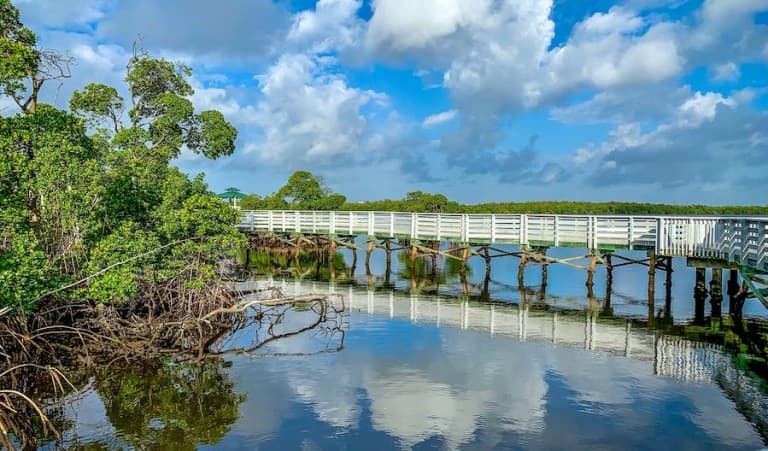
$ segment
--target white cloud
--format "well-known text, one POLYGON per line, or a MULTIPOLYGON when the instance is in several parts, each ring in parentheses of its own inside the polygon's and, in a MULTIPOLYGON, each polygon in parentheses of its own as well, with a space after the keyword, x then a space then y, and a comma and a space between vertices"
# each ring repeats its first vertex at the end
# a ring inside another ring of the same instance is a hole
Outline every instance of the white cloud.
POLYGON ((422 122, 423 127, 428 128, 450 121, 457 117, 458 111, 454 109, 431 115, 424 119, 423 124, 422 122))
POLYGON ((309 45, 314 53, 334 50, 347 49, 358 44, 363 31, 364 22, 356 16, 362 4, 361 0, 318 0, 314 10, 306 10, 293 15, 292 24, 287 37, 290 42, 309 45))
POLYGON ((370 22, 368 37, 368 45, 374 48, 388 50, 396 53, 414 49, 421 49, 441 44, 440 40, 462 28, 492 25, 487 21, 490 19, 492 2, 488 0, 375 0, 373 4, 374 14, 370 22))
POLYGON ((605 13, 596 13, 586 19, 577 25, 575 33, 584 36, 600 36, 608 34, 621 34, 637 32, 645 25, 644 19, 636 15, 630 11, 619 7, 614 7, 605 13))
POLYGON ((366 151, 365 140, 369 132, 369 125, 362 108, 370 104, 384 104, 387 97, 379 93, 350 87, 343 76, 333 73, 326 60, 301 54, 284 55, 262 75, 258 77, 263 100, 258 104, 254 122, 263 129, 263 140, 257 144, 252 144, 249 149, 266 161, 293 164, 310 162, 320 165, 330 165, 338 158, 353 159, 366 151))
MULTIPOLYGON (((653 26, 644 34, 636 36, 634 26, 619 27, 633 32, 628 34, 618 31, 607 33, 596 33, 579 26, 565 45, 552 51, 547 58, 550 90, 559 91, 585 83, 601 88, 662 81, 681 73, 684 61, 675 42, 675 27, 668 24, 658 24, 653 26)), ((606 14, 626 15, 615 8, 606 14)), ((629 19, 622 20, 631 23, 629 19)))
POLYGON ((685 126, 699 126, 704 122, 714 120, 718 106, 723 105, 732 107, 736 105, 735 100, 723 97, 720 93, 709 92, 705 94, 701 94, 700 92, 696 92, 692 97, 688 99, 678 108, 679 112, 680 125, 685 126))

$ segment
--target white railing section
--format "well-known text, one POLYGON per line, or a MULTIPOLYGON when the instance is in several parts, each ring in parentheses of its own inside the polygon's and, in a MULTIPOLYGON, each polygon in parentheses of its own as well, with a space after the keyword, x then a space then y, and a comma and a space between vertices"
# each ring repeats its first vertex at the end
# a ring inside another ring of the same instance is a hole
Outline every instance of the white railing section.
POLYGON ((725 259, 763 270, 768 268, 768 217, 716 217, 588 215, 454 214, 351 211, 304 211, 261 210, 241 212, 239 229, 255 232, 290 232, 310 234, 363 235, 390 238, 398 237, 420 240, 437 240, 479 244, 505 243, 602 249, 654 250, 658 255, 725 259))

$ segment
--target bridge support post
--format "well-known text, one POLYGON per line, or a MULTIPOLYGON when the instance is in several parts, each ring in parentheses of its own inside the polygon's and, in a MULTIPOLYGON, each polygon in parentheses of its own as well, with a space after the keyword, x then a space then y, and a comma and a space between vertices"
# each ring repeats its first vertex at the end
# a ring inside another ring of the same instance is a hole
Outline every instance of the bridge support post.
POLYGON ((482 255, 485 261, 485 279, 486 279, 490 280, 491 274, 491 261, 490 250, 488 246, 484 246, 483 249, 483 253, 482 255))
POLYGON ((355 273, 358 260, 357 250, 357 246, 353 245, 351 249, 352 255, 352 262, 350 270, 350 278, 354 278, 355 273))
POLYGON ((486 272, 486 274, 484 278, 483 285, 481 293, 480 298, 483 301, 489 301, 490 299, 490 295, 489 286, 491 278, 490 277, 490 272, 486 272))
POLYGON ((387 284, 390 277, 392 262, 392 258, 391 243, 390 239, 385 239, 383 245, 385 253, 385 262, 386 266, 385 273, 385 277, 387 280, 387 284))
MULTIPOLYGON (((546 259, 542 262, 541 267, 542 268, 541 275, 542 279, 541 280, 541 289, 542 293, 544 293, 548 284, 548 267, 549 263, 546 259)), ((547 255, 546 254, 547 249, 546 248, 542 250, 543 255, 547 255)))
POLYGON ((718 318, 722 317, 723 286, 723 282, 722 278, 723 274, 721 268, 712 268, 712 276, 710 284, 710 288, 711 316, 718 318))
POLYGON ((728 284, 729 306, 729 315, 740 324, 742 313, 744 303, 749 293, 749 292, 745 282, 740 286, 738 282, 738 271, 735 269, 730 269, 728 284))
POLYGON ((655 317, 655 292, 656 258, 656 254, 652 251, 648 251, 648 258, 648 288, 648 327, 654 327, 655 317))
POLYGON ((655 252, 649 250, 648 255, 649 258, 648 263, 649 268, 648 271, 648 288, 649 298, 655 298, 655 286, 656 264, 656 257, 655 252))
POLYGON ((367 274, 371 272, 370 269, 370 262, 371 256, 374 250, 375 250, 376 244, 375 238, 369 238, 366 253, 366 257, 365 261, 366 271, 367 274))
POLYGON ((470 254, 470 246, 466 247, 462 250, 462 256, 460 270, 460 275, 465 279, 466 279, 467 267, 468 261, 470 254))
POLYGON ((587 286, 588 292, 591 292, 594 285, 594 275, 597 263, 597 255, 591 250, 589 257, 589 264, 587 270, 587 280, 585 285, 587 286))
POLYGON ((606 270, 606 277, 607 285, 612 285, 613 281, 613 274, 612 253, 603 253, 603 259, 606 270))
POLYGON ((523 246, 521 246, 520 262, 518 269, 518 286, 522 289, 524 286, 524 275, 525 269, 527 262, 528 257, 527 254, 527 249, 523 246))
POLYGON ((694 296, 695 305, 694 314, 694 324, 703 324, 704 320, 705 302, 707 294, 706 283, 706 268, 696 268, 694 296))
POLYGON ((613 279, 613 272, 612 253, 607 252, 603 254, 603 260, 606 270, 606 288, 603 306, 603 311, 607 314, 613 315, 611 303, 611 299, 613 279))

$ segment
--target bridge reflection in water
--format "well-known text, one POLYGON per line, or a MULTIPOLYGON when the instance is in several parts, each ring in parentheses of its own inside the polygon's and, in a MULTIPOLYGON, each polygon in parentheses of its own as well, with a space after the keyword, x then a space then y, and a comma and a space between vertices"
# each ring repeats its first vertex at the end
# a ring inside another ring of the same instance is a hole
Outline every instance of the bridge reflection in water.
POLYGON ((280 287, 286 295, 313 293, 333 293, 343 295, 334 302, 345 302, 345 307, 354 313, 440 327, 447 327, 494 336, 509 337, 520 341, 547 342, 560 347, 572 347, 647 362, 652 368, 653 374, 695 383, 713 383, 720 387, 727 396, 736 403, 737 408, 765 434, 768 429, 768 395, 761 389, 762 379, 736 364, 736 359, 719 344, 697 341, 649 328, 639 321, 614 317, 601 317, 597 311, 542 310, 528 304, 471 301, 467 299, 418 294, 405 295, 394 289, 377 289, 323 282, 271 277, 256 284, 280 287))

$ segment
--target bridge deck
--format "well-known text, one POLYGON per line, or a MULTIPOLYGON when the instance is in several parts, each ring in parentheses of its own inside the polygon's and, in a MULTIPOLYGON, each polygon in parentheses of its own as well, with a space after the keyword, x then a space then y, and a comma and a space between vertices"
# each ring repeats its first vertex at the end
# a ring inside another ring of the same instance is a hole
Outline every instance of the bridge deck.
POLYGON ((653 251, 660 256, 682 256, 728 260, 758 270, 768 270, 768 217, 652 216, 600 215, 462 214, 338 211, 308 211, 260 210, 241 212, 239 229, 249 232, 287 232, 349 236, 363 235, 379 238, 405 238, 415 240, 436 240, 475 244, 507 243, 531 246, 575 247, 596 250, 611 250, 620 249, 653 251))

